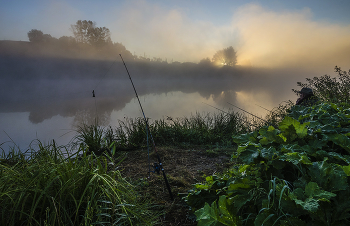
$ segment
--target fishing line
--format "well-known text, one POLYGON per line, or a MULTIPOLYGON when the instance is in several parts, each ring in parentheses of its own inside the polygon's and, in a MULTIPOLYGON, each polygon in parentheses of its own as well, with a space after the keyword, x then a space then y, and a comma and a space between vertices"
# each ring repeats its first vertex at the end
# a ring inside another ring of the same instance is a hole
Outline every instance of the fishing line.
POLYGON ((243 111, 261 120, 274 127, 274 128, 278 128, 279 127, 275 125, 257 116, 247 111, 232 104, 228 102, 227 103, 241 110, 242 111, 243 111))
POLYGON ((114 64, 117 60, 115 59, 109 68, 106 72, 101 78, 98 82, 94 89, 95 91, 98 85, 99 86, 101 82, 105 77, 111 69, 114 64))
POLYGON ((254 105, 256 105, 263 109, 272 113, 273 112, 257 104, 254 105))
POLYGON ((119 54, 121 58, 126 70, 132 85, 138 101, 143 115, 146 127, 147 139, 148 137, 148 133, 150 136, 152 141, 153 147, 157 157, 159 164, 159 165, 155 163, 154 166, 156 172, 162 171, 163 175, 171 200, 174 200, 173 197, 167 178, 158 153, 157 151, 153 137, 149 128, 148 122, 145 116, 140 100, 137 93, 136 89, 132 80, 130 74, 124 61, 121 54, 119 54))
MULTIPOLYGON (((216 107, 204 102, 201 103, 203 103, 220 111, 228 115, 228 116, 232 114, 232 113, 227 112, 221 109, 216 107)), ((247 121, 248 124, 252 127, 257 127, 255 126, 249 122, 247 121)))

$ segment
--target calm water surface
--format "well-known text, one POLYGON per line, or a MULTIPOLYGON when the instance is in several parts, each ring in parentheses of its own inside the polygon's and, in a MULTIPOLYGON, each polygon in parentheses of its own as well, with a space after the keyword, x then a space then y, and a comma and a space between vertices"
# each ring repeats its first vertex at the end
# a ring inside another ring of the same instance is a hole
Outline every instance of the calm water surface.
MULTIPOLYGON (((117 80, 107 82, 96 87, 94 81, 86 81, 82 80, 76 81, 51 81, 47 80, 39 82, 40 85, 26 81, 17 81, 16 86, 23 86, 11 92, 11 88, 7 88, 8 92, 7 97, 12 101, 2 101, 6 106, 1 107, 0 118, 0 143, 4 143, 1 147, 5 150, 16 145, 22 150, 28 149, 30 144, 35 144, 34 140, 39 140, 46 145, 54 139, 59 145, 67 145, 76 134, 75 130, 76 126, 85 123, 91 123, 96 116, 101 119, 103 125, 108 126, 116 127, 120 120, 125 120, 125 118, 133 118, 142 117, 140 107, 132 87, 130 81, 126 80, 119 84, 117 80), (94 87, 95 97, 92 96, 92 89, 87 89, 84 87, 94 87), (110 85, 113 81, 116 85, 110 85)), ((198 92, 185 90, 181 91, 171 90, 167 92, 160 91, 156 93, 152 93, 152 85, 144 83, 146 81, 135 81, 135 87, 139 86, 139 97, 146 116, 153 120, 166 118, 168 116, 175 118, 180 117, 188 117, 193 114, 219 111, 203 103, 214 106, 221 107, 225 110, 229 107, 219 106, 213 94, 206 94, 198 92)), ((11 87, 10 81, 7 87, 11 87)))
MULTIPOLYGON (((0 75, 0 142, 2 149, 7 150, 15 144, 22 150, 26 150, 33 140, 37 139, 46 144, 54 140, 60 145, 66 145, 76 135, 75 131, 76 125, 92 121, 97 115, 103 125, 116 127, 119 119, 143 117, 129 78, 120 62, 115 64, 85 61, 71 64, 69 60, 64 61, 46 60, 28 61, 28 59, 18 62, 17 58, 12 61, 0 63, 0 71, 5 72, 0 75)), ((271 109, 283 101, 294 98, 291 90, 299 79, 292 76, 298 72, 236 67, 229 67, 215 68, 192 63, 176 64, 150 64, 136 63, 130 65, 130 72, 145 112, 146 116, 154 120, 169 117, 188 117, 192 114, 219 111, 203 103, 226 110, 234 108, 228 102, 239 106, 259 116, 264 116, 267 112, 256 105, 271 109)))

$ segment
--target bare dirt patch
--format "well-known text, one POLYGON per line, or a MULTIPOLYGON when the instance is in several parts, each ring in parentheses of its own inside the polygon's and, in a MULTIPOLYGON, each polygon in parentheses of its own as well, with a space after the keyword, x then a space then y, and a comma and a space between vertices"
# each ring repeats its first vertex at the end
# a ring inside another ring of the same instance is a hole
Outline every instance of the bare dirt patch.
MULTIPOLYGON (((164 179, 162 174, 151 173, 149 178, 148 156, 146 149, 133 151, 125 153, 126 157, 117 168, 121 171, 123 177, 129 178, 138 188, 144 198, 148 199, 154 204, 154 208, 162 213, 159 218, 159 225, 167 225, 171 226, 178 225, 188 226, 197 225, 194 216, 181 198, 193 187, 193 184, 205 181, 205 176, 223 172, 236 163, 231 161, 231 155, 234 149, 211 149, 200 147, 193 148, 160 147, 156 149, 160 157, 174 197, 173 202, 171 199, 165 184, 164 179)), ((151 164, 158 161, 156 155, 153 150, 150 154, 151 164)), ((150 170, 153 171, 153 166, 150 170)))

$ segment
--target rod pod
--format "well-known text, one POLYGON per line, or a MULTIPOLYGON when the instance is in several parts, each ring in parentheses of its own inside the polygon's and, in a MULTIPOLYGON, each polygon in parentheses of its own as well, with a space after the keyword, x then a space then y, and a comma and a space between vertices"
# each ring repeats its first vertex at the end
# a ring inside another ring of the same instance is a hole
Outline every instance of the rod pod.
POLYGON ((174 200, 172 192, 169 184, 160 158, 156 148, 154 140, 149 128, 148 122, 146 118, 140 101, 135 87, 131 78, 130 74, 124 61, 121 54, 119 54, 121 58, 126 70, 132 85, 138 101, 143 115, 146 126, 147 131, 147 135, 149 132, 153 146, 154 149, 159 163, 159 168, 162 172, 165 182, 167 188, 170 196, 171 200, 174 200))

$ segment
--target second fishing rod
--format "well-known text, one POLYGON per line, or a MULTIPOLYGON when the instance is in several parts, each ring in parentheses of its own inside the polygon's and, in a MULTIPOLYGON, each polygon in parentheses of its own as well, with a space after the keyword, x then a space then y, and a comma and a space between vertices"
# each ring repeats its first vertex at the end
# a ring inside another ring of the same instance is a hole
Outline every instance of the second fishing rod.
POLYGON ((166 186, 168 190, 171 200, 173 200, 173 197, 170 186, 168 181, 159 155, 156 148, 154 140, 149 127, 148 122, 145 116, 145 114, 140 101, 135 87, 129 72, 127 67, 125 63, 121 54, 119 54, 121 58, 126 70, 132 85, 138 101, 142 112, 146 127, 147 139, 147 143, 148 141, 148 135, 149 133, 153 146, 154 150, 156 154, 159 164, 155 165, 155 171, 159 172, 159 170, 161 170, 165 181, 166 186))

